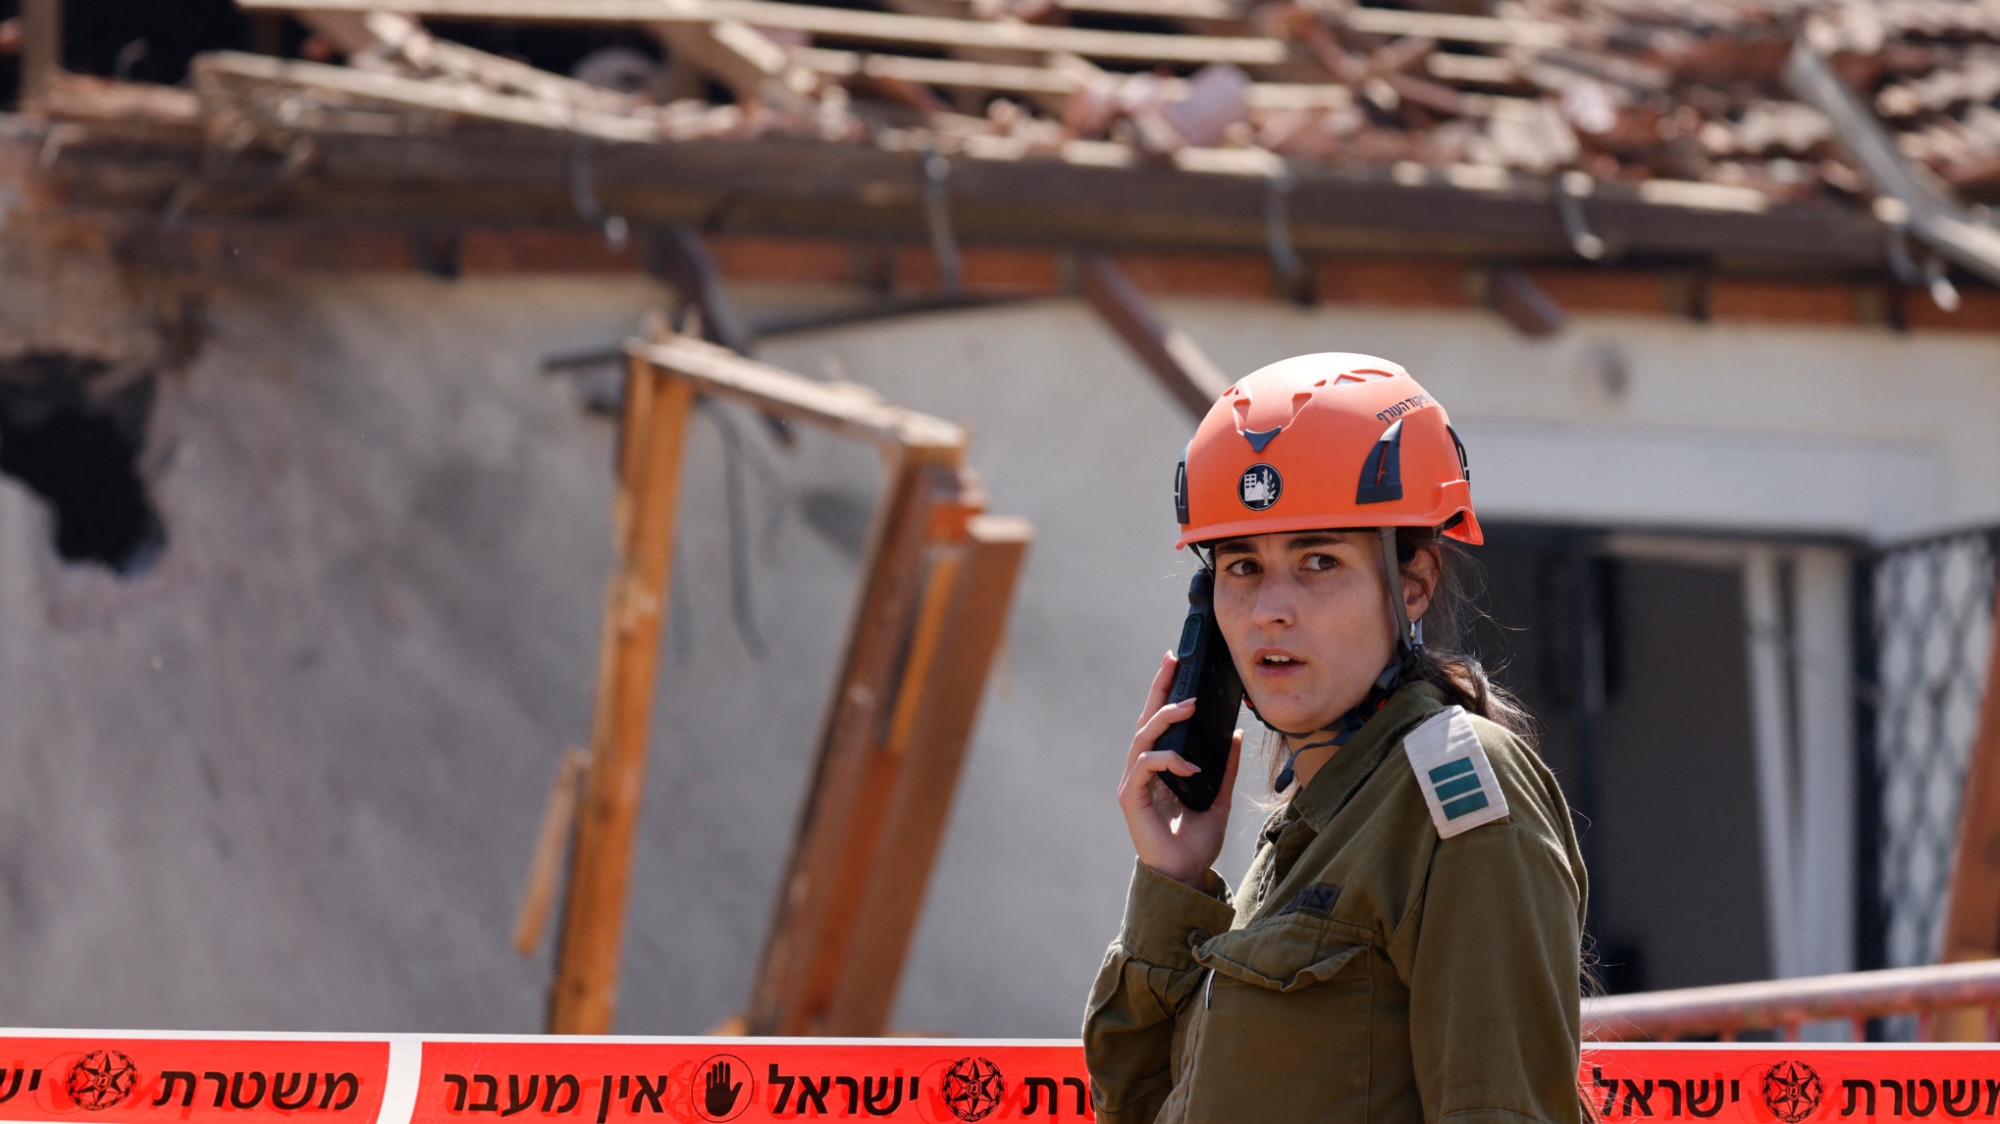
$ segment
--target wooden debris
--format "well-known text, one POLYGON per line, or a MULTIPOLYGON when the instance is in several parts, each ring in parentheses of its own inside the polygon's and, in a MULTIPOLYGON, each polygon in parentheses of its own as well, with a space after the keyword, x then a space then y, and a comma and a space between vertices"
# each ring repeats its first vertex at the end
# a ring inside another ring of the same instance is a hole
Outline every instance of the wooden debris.
POLYGON ((1419 37, 1434 40, 1526 47, 1563 47, 1569 42, 1569 35, 1558 25, 1530 19, 1472 16, 1356 6, 1347 9, 1341 17, 1346 26, 1355 31, 1378 35, 1419 37))
MULTIPOLYGON (((888 1025, 905 960, 915 932, 983 695, 1000 653, 1007 615, 1033 530, 1025 519, 977 514, 966 521, 963 541, 941 549, 931 565, 931 577, 885 749, 903 762, 885 810, 874 859, 856 890, 859 905, 846 957, 827 1008, 814 1022, 828 1033, 880 1034, 888 1025)), ((772 1021, 781 1026, 789 1017, 779 1012, 772 1021)))
POLYGON ((1961 267, 1975 271, 1995 283, 2000 283, 2000 230, 1972 218, 1931 178, 1911 167, 1898 152, 1881 123, 1843 82, 1809 41, 1802 39, 1795 47, 1787 72, 1794 89, 1827 117, 1841 145, 1894 207, 1880 209, 1894 227, 1904 227, 1961 267))
POLYGON ((696 386, 701 393, 729 398, 772 414, 829 429, 844 436, 892 449, 923 450, 922 456, 946 455, 963 447, 966 439, 962 428, 882 401, 874 392, 857 384, 816 382, 794 377, 710 343, 678 335, 659 343, 632 343, 628 354, 656 367, 673 370, 696 386))
POLYGON ((1226 62, 1249 66, 1282 64, 1287 58, 1284 44, 1269 39, 1133 33, 913 16, 761 0, 241 0, 247 10, 394 11, 441 18, 639 24, 670 21, 712 23, 733 20, 761 28, 778 28, 864 41, 919 44, 935 47, 981 47, 1068 53, 1089 57, 1156 62, 1208 63, 1226 62))
POLYGON ((583 778, 588 768, 589 756, 583 749, 572 747, 564 752, 547 800, 533 853, 512 940, 513 947, 523 956, 531 956, 537 951, 547 928, 558 884, 562 860, 572 838, 583 778))
POLYGON ((1486 280, 1486 303, 1519 332, 1530 338, 1543 338, 1559 332, 1567 323, 1568 317, 1554 299, 1523 271, 1507 265, 1491 271, 1486 280))
POLYGON ((204 121, 202 102, 194 92, 174 87, 117 82, 86 75, 57 72, 40 95, 39 109, 49 115, 75 121, 142 124, 156 127, 198 130, 204 121))
POLYGON ((577 836, 549 1024, 552 1033, 610 1033, 633 833, 643 784, 646 730, 673 537, 682 437, 695 394, 722 397, 882 446, 892 474, 787 870, 744 1026, 751 1033, 881 1035, 940 843, 948 808, 1031 532, 1023 520, 982 517, 983 496, 961 464, 967 435, 956 426, 888 404, 862 387, 814 382, 683 335, 630 344, 617 517, 622 562, 607 594, 604 653, 585 812, 577 836))
MULTIPOLYGON (((855 967, 880 963, 879 956, 860 956, 857 940, 866 924, 862 888, 873 883, 884 863, 901 863, 884 848, 908 771, 907 742, 901 749, 888 738, 903 710, 920 700, 908 692, 922 684, 897 672, 905 651, 927 633, 936 636, 961 561, 940 549, 957 537, 977 506, 958 470, 959 449, 931 446, 897 455, 870 551, 849 645, 842 662, 767 943, 754 982, 748 1020, 751 1033, 782 1035, 881 1034, 888 1007, 870 989, 893 988, 893 982, 872 974, 854 979, 855 967)), ((905 664, 920 677, 929 672, 929 660, 905 664)))
POLYGON ((1201 22, 1226 22, 1244 20, 1249 5, 1228 0, 1054 0, 1054 6, 1065 11, 1118 14, 1176 21, 1201 22))
POLYGON ((522 96, 604 113, 620 113, 632 109, 631 97, 555 74, 521 62, 435 37, 410 17, 382 12, 362 13, 300 13, 324 34, 331 20, 353 19, 367 39, 359 51, 373 68, 390 64, 409 77, 442 77, 478 85, 498 93, 522 96))
POLYGON ((445 129, 457 118, 568 132, 611 141, 643 142, 662 139, 665 134, 657 118, 601 112, 536 98, 498 93, 470 83, 416 79, 309 62, 282 60, 236 52, 212 52, 195 60, 193 77, 197 91, 274 130, 357 127, 356 111, 384 108, 416 112, 393 116, 375 115, 381 131, 410 132, 445 129))
MULTIPOLYGON (((1468 191, 1521 191, 1521 175, 1548 184, 1572 171, 1646 206, 1756 214, 1795 204, 1851 205, 1867 190, 1819 109, 1786 96, 1781 75, 1794 19, 1758 0, 1536 0, 1481 15, 1318 0, 887 0, 888 12, 771 0, 243 0, 254 11, 293 11, 350 55, 346 69, 221 57, 195 66, 197 101, 67 86, 58 115, 111 130, 136 117, 309 163, 329 136, 448 137, 467 130, 529 129, 630 146, 717 139, 804 138, 985 162, 1043 162, 1068 170, 1163 167, 1217 176, 1371 175, 1395 184, 1445 184, 1468 191), (437 38, 409 13, 453 18, 631 24, 657 29, 680 75, 706 74, 730 90, 735 104, 651 103, 437 38), (1063 25, 1069 14, 1147 15, 1188 33, 1112 31, 1063 25)), ((1892 149, 1937 187, 2000 202, 2000 31, 1969 7, 1915 0, 1887 8, 1814 9, 1802 27, 1831 63, 1888 122, 1892 149)), ((886 181, 867 188, 874 199, 905 198, 915 187, 886 181)))
POLYGON ((809 70, 797 65, 782 46, 762 31, 739 20, 722 20, 711 23, 689 22, 664 22, 654 26, 673 61, 696 69, 728 88, 739 103, 774 105, 791 110, 802 106, 815 85, 809 70))
POLYGON ((673 552, 680 469, 687 422, 693 406, 693 384, 687 379, 662 378, 640 359, 630 361, 626 392, 618 492, 614 514, 619 563, 606 589, 601 664, 583 804, 573 849, 555 977, 551 986, 548 1028, 551 1033, 606 1034, 612 1032, 632 852, 646 770, 646 748, 673 552))
POLYGON ((1083 263, 1082 290, 1089 303, 1164 388, 1198 422, 1229 385, 1229 378, 1184 331, 1161 322, 1144 296, 1111 259, 1101 254, 1091 256, 1083 263))

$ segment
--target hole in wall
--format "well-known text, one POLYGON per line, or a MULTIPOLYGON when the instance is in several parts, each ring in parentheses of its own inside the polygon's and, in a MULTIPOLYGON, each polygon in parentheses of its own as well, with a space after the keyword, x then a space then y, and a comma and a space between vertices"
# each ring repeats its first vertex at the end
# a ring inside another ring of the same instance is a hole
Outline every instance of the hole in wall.
POLYGON ((50 509, 54 549, 65 563, 101 565, 124 577, 134 577, 153 567, 165 549, 166 532, 138 464, 158 382, 153 371, 116 368, 97 360, 55 353, 32 353, 0 361, 0 473, 24 485, 50 509))

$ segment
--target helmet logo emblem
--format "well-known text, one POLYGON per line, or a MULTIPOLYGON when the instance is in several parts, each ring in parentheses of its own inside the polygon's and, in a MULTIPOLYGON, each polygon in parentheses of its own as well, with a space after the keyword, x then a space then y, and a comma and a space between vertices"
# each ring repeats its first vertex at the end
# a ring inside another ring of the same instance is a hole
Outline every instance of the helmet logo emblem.
POLYGON ((1244 505, 1252 510, 1261 511, 1270 507, 1278 501, 1282 491, 1282 479, 1277 470, 1268 464, 1258 463, 1247 468, 1239 480, 1239 496, 1244 505))

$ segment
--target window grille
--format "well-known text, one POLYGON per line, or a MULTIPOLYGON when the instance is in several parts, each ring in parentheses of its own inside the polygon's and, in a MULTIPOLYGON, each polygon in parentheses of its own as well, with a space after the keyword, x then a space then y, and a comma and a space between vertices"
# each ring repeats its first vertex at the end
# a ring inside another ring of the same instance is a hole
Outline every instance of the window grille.
POLYGON ((1875 845, 1879 956, 1889 967, 1927 964, 1939 959, 1962 791, 1970 748, 1976 732, 1993 632, 1996 561, 2000 561, 2000 528, 1947 535, 1890 548, 1873 565, 1869 608, 1873 651, 1873 724, 1875 845))

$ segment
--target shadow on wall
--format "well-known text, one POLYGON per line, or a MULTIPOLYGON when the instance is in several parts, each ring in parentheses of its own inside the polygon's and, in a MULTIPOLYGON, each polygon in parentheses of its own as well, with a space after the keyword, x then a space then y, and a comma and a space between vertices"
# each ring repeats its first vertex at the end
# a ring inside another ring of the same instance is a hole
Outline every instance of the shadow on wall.
POLYGON ((31 353, 0 362, 0 474, 17 480, 41 499, 50 511, 56 552, 67 563, 98 563, 127 578, 141 574, 156 564, 166 545, 165 529, 138 466, 156 391, 156 373, 149 368, 114 367, 97 360, 52 353, 31 353))

